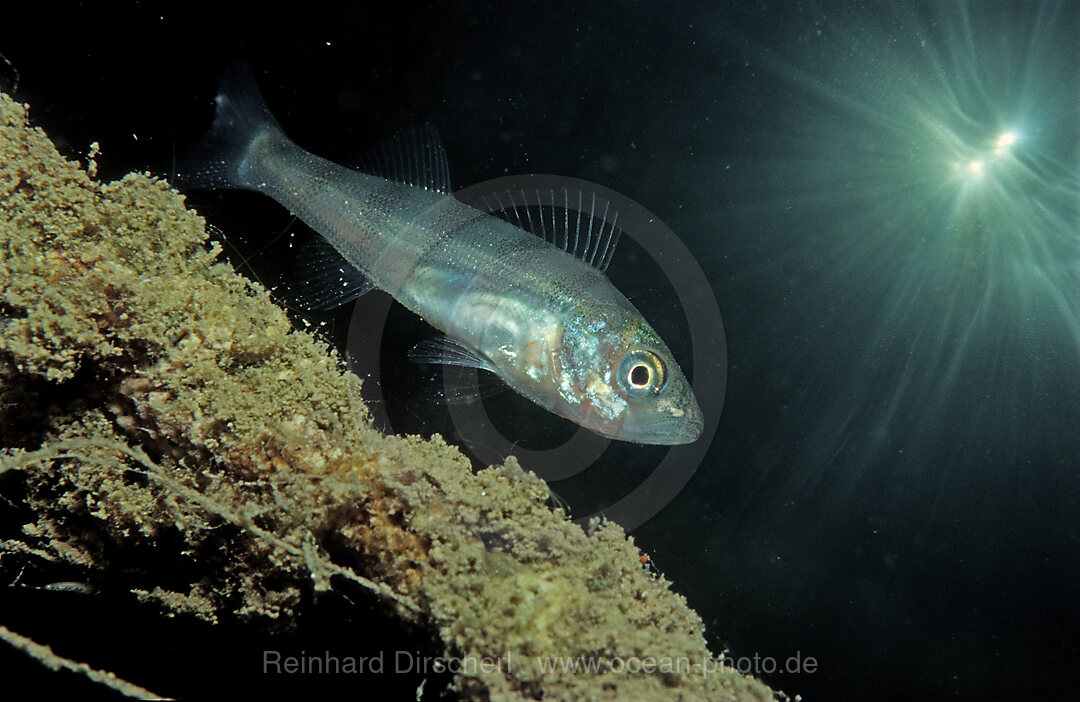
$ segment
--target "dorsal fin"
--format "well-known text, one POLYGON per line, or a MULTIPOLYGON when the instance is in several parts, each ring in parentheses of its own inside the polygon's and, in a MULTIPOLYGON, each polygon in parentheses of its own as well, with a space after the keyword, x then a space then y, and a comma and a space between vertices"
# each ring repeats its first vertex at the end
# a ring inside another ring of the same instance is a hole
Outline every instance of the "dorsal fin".
POLYGON ((576 188, 548 189, 536 189, 509 188, 476 196, 469 203, 540 237, 602 272, 609 266, 621 233, 617 226, 618 212, 612 210, 610 201, 594 192, 576 188))
POLYGON ((437 130, 430 123, 418 128, 409 128, 399 131, 389 139, 368 149, 360 156, 359 167, 366 172, 391 180, 448 194, 452 192, 448 162, 437 130))

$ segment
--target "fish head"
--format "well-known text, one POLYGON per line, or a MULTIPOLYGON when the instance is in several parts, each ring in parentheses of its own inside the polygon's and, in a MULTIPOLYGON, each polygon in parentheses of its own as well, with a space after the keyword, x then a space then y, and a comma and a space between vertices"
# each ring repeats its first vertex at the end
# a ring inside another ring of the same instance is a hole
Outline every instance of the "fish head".
POLYGON ((673 445, 690 443, 698 439, 703 429, 702 412, 688 381, 666 344, 630 303, 626 302, 603 309, 589 304, 563 326, 560 343, 556 344, 552 366, 561 406, 555 411, 604 437, 641 444, 673 445))

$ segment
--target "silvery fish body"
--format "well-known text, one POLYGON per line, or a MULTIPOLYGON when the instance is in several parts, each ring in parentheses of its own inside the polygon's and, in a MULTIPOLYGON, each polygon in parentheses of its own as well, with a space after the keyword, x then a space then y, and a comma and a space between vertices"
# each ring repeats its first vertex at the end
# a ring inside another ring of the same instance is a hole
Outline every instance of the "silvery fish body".
POLYGON ((545 408, 603 436, 637 443, 676 444, 693 442, 702 430, 702 414, 686 379, 664 342, 600 270, 533 234, 461 202, 447 193, 397 182, 344 167, 304 151, 287 138, 262 101, 248 71, 239 66, 224 76, 215 121, 202 148, 209 157, 180 178, 201 186, 243 188, 262 192, 286 207, 316 231, 373 284, 444 333, 460 347, 459 363, 491 370, 516 391, 545 408))

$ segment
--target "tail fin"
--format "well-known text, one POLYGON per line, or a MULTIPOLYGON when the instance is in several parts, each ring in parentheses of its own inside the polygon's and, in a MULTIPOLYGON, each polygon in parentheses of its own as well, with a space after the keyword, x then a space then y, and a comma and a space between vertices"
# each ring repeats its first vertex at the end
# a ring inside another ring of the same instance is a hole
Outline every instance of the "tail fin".
POLYGON ((249 186, 242 176, 241 167, 255 138, 267 132, 283 132, 265 104, 250 70, 245 63, 237 61, 229 66, 219 79, 219 90, 215 99, 216 109, 214 121, 204 137, 180 164, 175 184, 179 189, 210 188, 244 188, 249 186))

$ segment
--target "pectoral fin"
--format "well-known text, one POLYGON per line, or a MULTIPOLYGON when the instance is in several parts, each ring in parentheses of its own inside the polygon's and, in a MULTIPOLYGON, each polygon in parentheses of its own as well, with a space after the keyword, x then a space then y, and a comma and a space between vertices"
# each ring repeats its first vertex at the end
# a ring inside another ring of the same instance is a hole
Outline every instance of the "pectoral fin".
POLYGON ((476 368, 484 370, 497 374, 497 369, 488 359, 473 349, 447 336, 441 336, 425 340, 415 345, 408 353, 408 358, 417 363, 437 364, 476 368))
POLYGON ((465 404, 496 395, 506 390, 508 386, 499 379, 495 366, 487 359, 471 348, 449 337, 441 336, 420 342, 408 352, 409 359, 416 363, 435 364, 443 367, 430 379, 429 398, 449 404, 465 404), (491 373, 477 376, 465 369, 482 369, 491 373))

